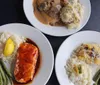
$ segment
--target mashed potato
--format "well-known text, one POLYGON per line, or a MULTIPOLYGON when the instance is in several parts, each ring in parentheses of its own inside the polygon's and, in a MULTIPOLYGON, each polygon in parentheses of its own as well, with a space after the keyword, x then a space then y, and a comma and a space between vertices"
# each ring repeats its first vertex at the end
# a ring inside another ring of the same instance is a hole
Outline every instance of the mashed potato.
POLYGON ((83 8, 79 1, 80 0, 68 0, 68 2, 62 9, 60 13, 60 17, 63 22, 65 23, 68 28, 75 28, 79 27, 81 20, 83 16, 83 8))

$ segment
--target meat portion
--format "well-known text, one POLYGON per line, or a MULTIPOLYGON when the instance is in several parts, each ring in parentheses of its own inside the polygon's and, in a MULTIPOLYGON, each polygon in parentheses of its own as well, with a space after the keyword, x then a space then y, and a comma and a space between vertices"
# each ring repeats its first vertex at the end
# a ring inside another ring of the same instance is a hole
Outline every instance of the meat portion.
POLYGON ((37 61, 38 57, 38 54, 39 52, 37 47, 31 44, 27 43, 22 43, 19 48, 18 50, 16 64, 15 63, 14 76, 16 81, 20 83, 26 83, 31 80, 32 80, 34 75, 37 61))
POLYGON ((66 6, 67 3, 68 5, 68 0, 61 0, 60 2, 62 6, 66 6))
POLYGON ((50 17, 58 19, 58 14, 59 16, 58 12, 59 13, 61 8, 60 1, 61 0, 48 0, 46 1, 45 1, 40 4, 39 3, 38 9, 41 11, 43 11, 49 15, 50 17))

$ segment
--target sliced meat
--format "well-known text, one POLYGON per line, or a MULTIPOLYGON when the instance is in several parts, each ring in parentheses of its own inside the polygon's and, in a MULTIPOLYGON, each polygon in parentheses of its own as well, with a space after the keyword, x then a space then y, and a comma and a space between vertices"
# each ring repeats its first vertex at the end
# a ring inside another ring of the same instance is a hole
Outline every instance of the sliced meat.
POLYGON ((49 10, 51 6, 50 7, 50 3, 46 2, 41 3, 38 7, 38 9, 41 11, 45 11, 49 10))
POLYGON ((58 11, 57 7, 52 7, 50 11, 48 11, 48 15, 54 18, 58 18, 59 9, 58 11))
POLYGON ((31 80, 32 80, 34 75, 37 61, 38 57, 38 48, 35 46, 31 44, 27 43, 22 43, 19 48, 18 50, 16 64, 15 63, 14 74, 15 80, 20 83, 26 83, 31 80))
MULTIPOLYGON (((38 7, 39 11, 45 11, 45 12, 49 10, 51 8, 52 4, 51 4, 53 0, 46 0, 42 1, 39 5, 38 3, 38 7)), ((38 2, 39 4, 39 1, 38 2)))
POLYGON ((54 16, 59 17, 57 16, 60 11, 61 7, 60 2, 60 0, 47 0, 49 1, 45 1, 38 6, 38 8, 40 11, 44 11, 46 13, 50 16, 54 18, 56 17, 54 16))
POLYGON ((68 0, 60 0, 60 2, 62 6, 66 6, 67 3, 68 5, 68 0))

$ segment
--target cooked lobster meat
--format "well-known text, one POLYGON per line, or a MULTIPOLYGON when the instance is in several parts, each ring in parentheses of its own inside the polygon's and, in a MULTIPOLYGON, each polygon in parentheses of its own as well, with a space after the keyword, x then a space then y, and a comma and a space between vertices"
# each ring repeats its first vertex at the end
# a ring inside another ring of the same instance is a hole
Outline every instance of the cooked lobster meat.
POLYGON ((14 70, 14 76, 16 81, 20 83, 26 83, 31 80, 32 80, 35 73, 36 65, 38 57, 38 55, 39 51, 37 47, 32 44, 26 43, 22 43, 19 48, 18 50, 17 57, 14 70))

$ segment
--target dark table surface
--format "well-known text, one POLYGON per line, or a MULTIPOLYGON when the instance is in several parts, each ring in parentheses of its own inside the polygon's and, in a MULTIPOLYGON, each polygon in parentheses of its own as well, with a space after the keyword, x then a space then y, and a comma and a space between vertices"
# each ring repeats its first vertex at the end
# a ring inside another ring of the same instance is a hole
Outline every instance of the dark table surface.
MULTIPOLYGON (((26 24, 31 25, 26 18, 24 13, 23 10, 23 0, 1 0, 0 5, 0 25, 8 24, 9 23, 22 23, 26 24)), ((89 0, 91 1, 92 11, 91 16, 87 24, 86 25, 81 31, 84 30, 91 30, 100 31, 100 0, 89 0)), ((68 37, 53 37, 45 34, 46 36, 49 40, 53 48, 54 54, 56 56, 57 51, 62 42, 68 37)), ((58 82, 55 74, 55 70, 54 69, 50 79, 47 84, 48 85, 59 85, 59 84, 58 82)))

